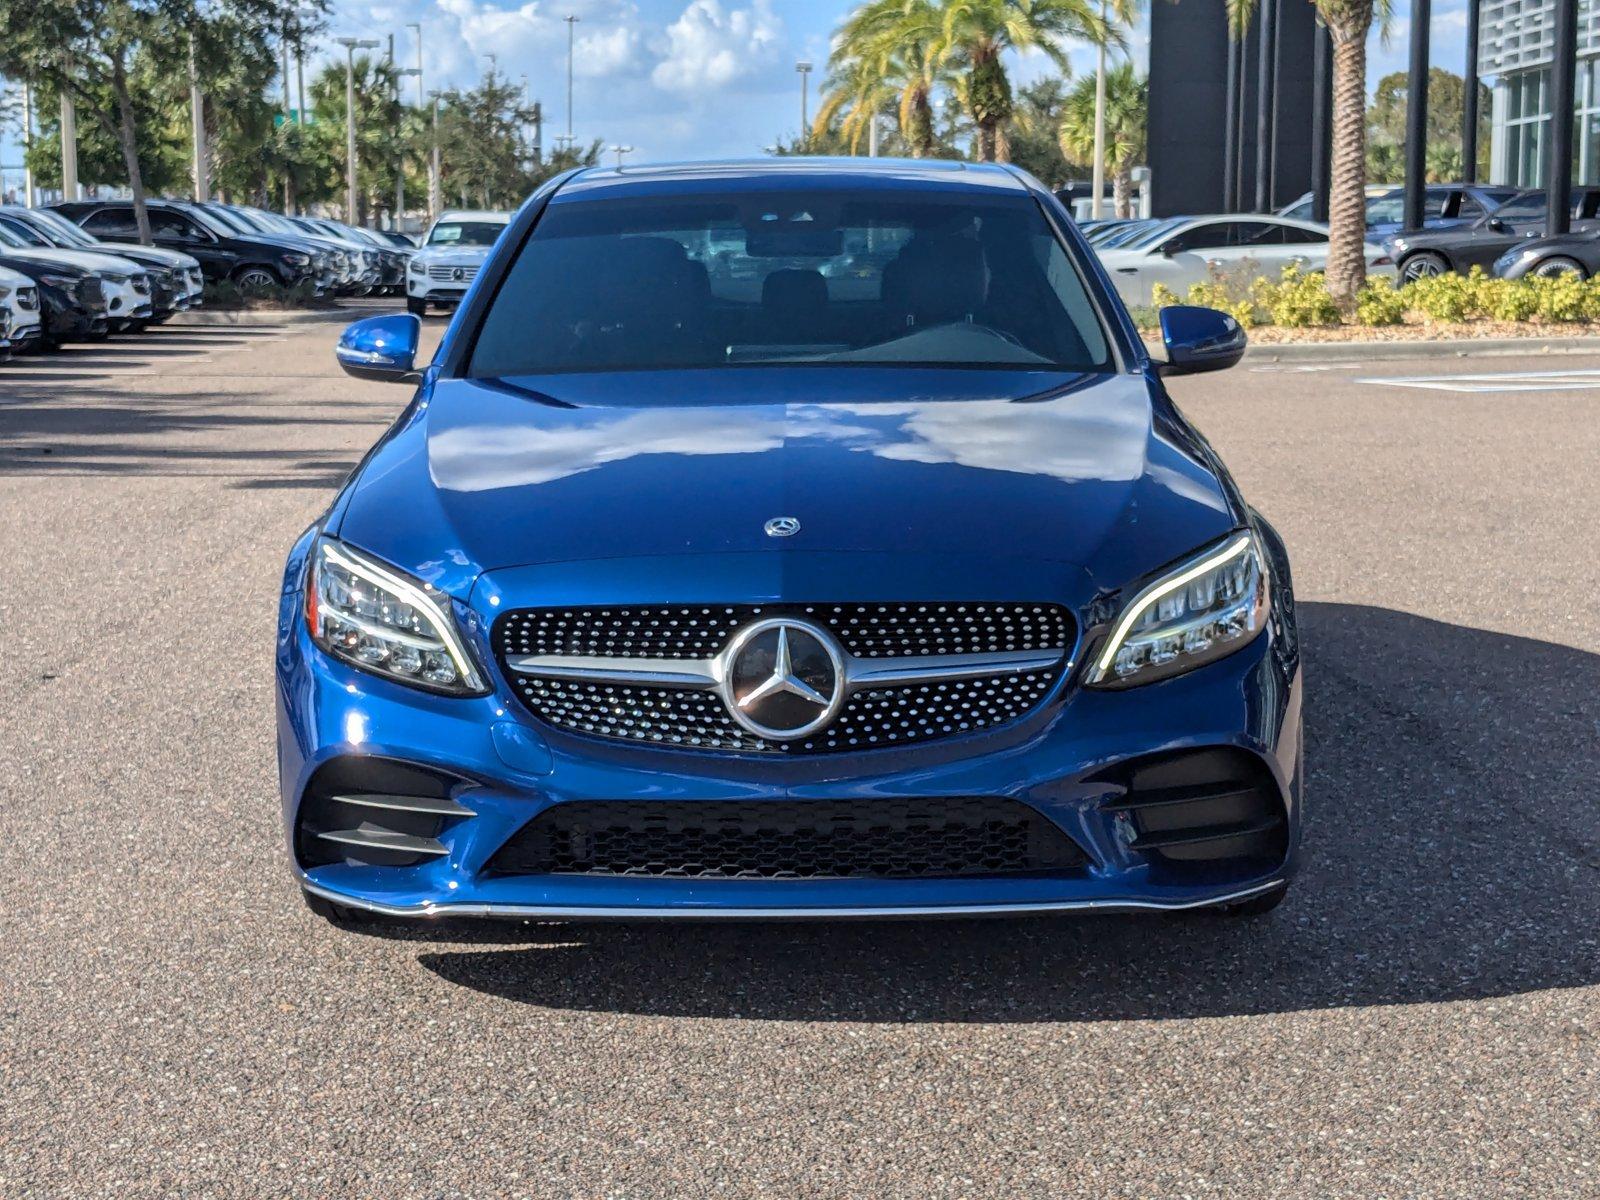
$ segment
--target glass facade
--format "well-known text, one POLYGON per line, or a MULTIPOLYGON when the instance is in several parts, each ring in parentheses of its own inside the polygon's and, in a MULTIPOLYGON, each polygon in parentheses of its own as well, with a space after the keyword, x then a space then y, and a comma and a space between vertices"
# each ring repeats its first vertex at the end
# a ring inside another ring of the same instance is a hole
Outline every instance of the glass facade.
MULTIPOLYGON (((1496 182, 1522 187, 1543 187, 1547 132, 1549 124, 1549 68, 1537 68, 1505 73, 1496 88, 1492 179, 1496 182)), ((1600 184, 1600 58, 1579 59, 1575 83, 1574 183, 1600 184)))

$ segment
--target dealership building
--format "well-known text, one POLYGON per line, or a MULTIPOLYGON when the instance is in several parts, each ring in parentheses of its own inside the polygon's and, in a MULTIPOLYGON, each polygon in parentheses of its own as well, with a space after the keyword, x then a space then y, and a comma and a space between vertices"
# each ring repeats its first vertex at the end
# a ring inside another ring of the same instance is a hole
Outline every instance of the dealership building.
MULTIPOLYGON (((1490 177, 1495 182, 1523 186, 1542 186, 1550 114, 1549 91, 1554 39, 1555 0, 1482 0, 1479 27, 1479 76, 1493 81, 1490 177)), ((1573 182, 1600 183, 1600 0, 1578 0, 1578 53, 1573 151, 1573 182)))

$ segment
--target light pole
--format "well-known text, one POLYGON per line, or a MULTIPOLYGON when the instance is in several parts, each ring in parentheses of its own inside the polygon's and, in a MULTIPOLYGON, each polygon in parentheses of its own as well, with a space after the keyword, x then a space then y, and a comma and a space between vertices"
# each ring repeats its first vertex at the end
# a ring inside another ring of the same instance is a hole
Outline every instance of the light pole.
POLYGON ((25 80, 22 89, 23 111, 24 181, 24 200, 26 208, 31 209, 35 206, 33 173, 29 156, 31 155, 33 130, 33 116, 31 83, 25 80))
MULTIPOLYGON (((396 172, 396 184, 394 218, 394 229, 398 232, 405 210, 405 189, 404 184, 405 172, 403 151, 397 151, 396 172)), ((409 76, 418 76, 420 85, 420 68, 396 69, 395 100, 398 118, 399 114, 401 78, 409 76)))
POLYGON ((611 145, 610 150, 616 154, 617 160, 617 168, 620 170, 623 164, 623 156, 634 151, 635 147, 622 145, 611 145))
POLYGON ((406 26, 415 32, 416 65, 414 70, 408 73, 415 75, 417 82, 417 105, 419 112, 425 108, 425 94, 423 80, 423 64, 421 28, 420 23, 411 23, 406 26))
POLYGON ((355 225, 357 220, 357 150, 355 128, 354 77, 353 58, 355 48, 372 49, 378 46, 377 40, 361 40, 351 37, 334 39, 347 49, 347 198, 346 219, 348 224, 355 225))
POLYGON ((801 81, 800 113, 801 117, 800 128, 801 143, 803 148, 808 147, 810 142, 810 135, 808 117, 808 92, 809 74, 813 69, 813 65, 810 61, 802 60, 796 63, 795 70, 799 74, 801 81))
POLYGON ((194 197, 197 203, 209 201, 209 176, 203 108, 203 96, 200 88, 194 38, 190 35, 188 67, 190 90, 194 197))
POLYGON ((569 15, 564 18, 567 23, 569 36, 569 43, 567 69, 567 121, 566 136, 569 143, 573 140, 573 75, 575 36, 575 26, 579 19, 576 15, 569 15))
POLYGON ((1097 48, 1097 65, 1094 124, 1094 142, 1092 172, 1091 219, 1098 220, 1102 217, 1105 167, 1104 145, 1105 136, 1106 80, 1106 34, 1107 4, 1102 0, 1100 11, 1102 27, 1097 48))
POLYGON ((497 71, 497 54, 493 52, 486 52, 481 56, 488 60, 490 65, 488 75, 491 80, 497 71))
POLYGON ((429 94, 432 101, 432 139, 430 163, 429 192, 429 217, 430 223, 437 219, 442 208, 442 179, 438 125, 439 115, 440 93, 436 91, 429 94))

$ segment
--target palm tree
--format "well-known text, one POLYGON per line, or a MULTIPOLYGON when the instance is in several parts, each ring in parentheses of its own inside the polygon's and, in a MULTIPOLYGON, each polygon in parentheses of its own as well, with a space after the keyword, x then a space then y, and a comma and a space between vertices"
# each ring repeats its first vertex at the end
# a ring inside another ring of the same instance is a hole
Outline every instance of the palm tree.
MULTIPOLYGON (((1366 43, 1375 18, 1386 26, 1391 12, 1390 0, 1311 0, 1331 36, 1333 50, 1332 115, 1329 221, 1330 231, 1326 273, 1328 291, 1342 308, 1352 308, 1365 277, 1366 70, 1366 43)), ((1228 0, 1229 18, 1237 35, 1242 36, 1257 0, 1228 0)))
POLYGON ((940 10, 932 0, 872 0, 853 11, 837 31, 824 96, 813 129, 820 134, 841 116, 841 131, 854 154, 869 131, 871 121, 892 104, 897 108, 900 133, 915 157, 929 156, 936 146, 931 97, 944 73, 933 52, 940 32, 940 10))
MULTIPOLYGON (((1131 218, 1131 171, 1145 154, 1147 99, 1146 81, 1137 75, 1131 62, 1125 62, 1108 70, 1106 78, 1105 129, 1105 166, 1112 179, 1116 217, 1131 218)), ((1068 94, 1063 112, 1059 135, 1062 152, 1071 159, 1083 161, 1093 156, 1095 142, 1096 79, 1091 76, 1079 80, 1068 94)))
POLYGON ((1006 125, 1013 112, 1012 88, 1001 56, 1008 50, 1041 50, 1064 71, 1070 70, 1065 43, 1074 39, 1096 44, 1119 40, 1111 22, 1131 20, 1134 0, 1108 0, 1097 7, 1092 0, 944 0, 942 25, 937 50, 939 60, 960 68, 964 77, 958 92, 977 128, 976 157, 983 161, 1009 161, 1006 125))

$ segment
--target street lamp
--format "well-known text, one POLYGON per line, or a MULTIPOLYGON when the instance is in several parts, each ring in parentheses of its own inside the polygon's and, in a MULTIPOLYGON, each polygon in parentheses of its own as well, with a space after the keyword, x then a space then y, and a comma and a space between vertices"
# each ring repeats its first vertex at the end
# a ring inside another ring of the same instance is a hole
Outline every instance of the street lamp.
POLYGON ((429 218, 430 224, 438 218, 442 208, 442 176, 439 137, 439 110, 441 93, 437 91, 428 93, 432 103, 432 138, 429 179, 429 218))
POLYGON ((568 15, 564 18, 567 23, 569 34, 569 47, 567 69, 567 124, 566 135, 568 140, 572 140, 573 130, 573 73, 575 34, 575 26, 580 18, 575 15, 568 15))
POLYGON ((416 65, 413 71, 406 72, 415 76, 417 81, 418 110, 425 108, 425 94, 423 82, 423 67, 421 27, 420 23, 410 23, 406 27, 414 31, 416 54, 416 65))
POLYGON ((492 79, 497 69, 497 54, 493 52, 486 52, 481 56, 488 60, 490 65, 489 75, 492 79))
POLYGON ((342 37, 334 40, 347 49, 347 200, 346 219, 348 224, 355 225, 357 218, 357 155, 355 129, 353 69, 354 50, 358 48, 369 49, 376 48, 379 43, 375 40, 362 40, 351 37, 342 37))
POLYGON ((802 60, 797 62, 795 68, 801 79, 801 138, 802 146, 809 146, 810 139, 808 115, 808 77, 813 68, 813 64, 809 61, 802 60))
POLYGON ((617 155, 617 166, 620 171, 623 164, 623 156, 634 151, 635 147, 620 145, 612 145, 609 149, 617 155))

